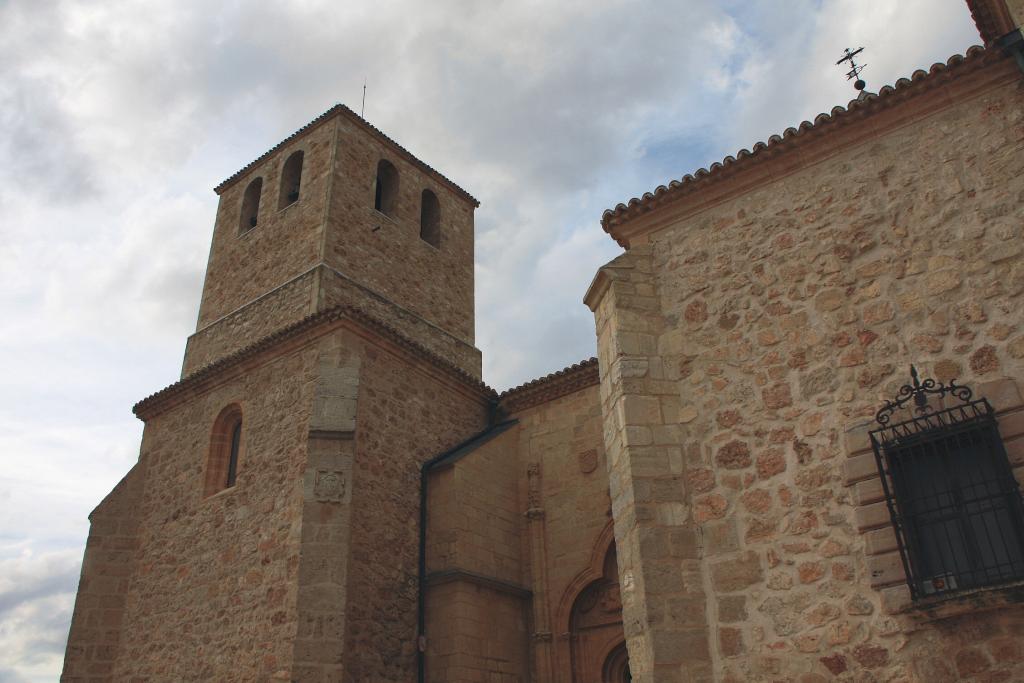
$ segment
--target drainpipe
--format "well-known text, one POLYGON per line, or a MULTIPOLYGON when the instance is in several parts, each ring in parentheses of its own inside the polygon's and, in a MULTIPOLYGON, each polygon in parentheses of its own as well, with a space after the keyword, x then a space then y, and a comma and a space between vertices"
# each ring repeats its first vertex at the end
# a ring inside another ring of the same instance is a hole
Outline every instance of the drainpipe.
POLYGON ((515 420, 505 420, 500 422, 497 401, 492 400, 488 409, 487 428, 454 447, 428 460, 421 465, 420 484, 419 534, 418 580, 417 677, 418 683, 425 683, 426 619, 426 601, 425 603, 427 518, 428 479, 430 471, 440 464, 459 459, 487 441, 495 437, 518 422, 515 420))
POLYGON ((1024 73, 1024 38, 1020 28, 1019 28, 995 40, 995 46, 1014 58, 1020 70, 1024 73))

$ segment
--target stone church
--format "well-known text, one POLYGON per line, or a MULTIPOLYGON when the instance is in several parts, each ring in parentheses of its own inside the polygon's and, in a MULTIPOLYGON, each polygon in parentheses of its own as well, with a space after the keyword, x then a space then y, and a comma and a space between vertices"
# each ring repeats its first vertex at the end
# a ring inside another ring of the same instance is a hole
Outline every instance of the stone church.
POLYGON ((138 462, 94 511, 66 655, 63 681, 342 681, 348 683, 594 683, 712 681, 1024 681, 1024 515, 1018 481, 1024 481, 1024 221, 1024 0, 968 0, 984 45, 948 60, 604 213, 602 227, 624 252, 597 272, 584 300, 596 322, 596 357, 500 394, 481 383, 481 357, 474 340, 474 197, 342 105, 326 112, 218 185, 219 204, 196 332, 188 338, 181 379, 133 407, 145 426, 138 462))

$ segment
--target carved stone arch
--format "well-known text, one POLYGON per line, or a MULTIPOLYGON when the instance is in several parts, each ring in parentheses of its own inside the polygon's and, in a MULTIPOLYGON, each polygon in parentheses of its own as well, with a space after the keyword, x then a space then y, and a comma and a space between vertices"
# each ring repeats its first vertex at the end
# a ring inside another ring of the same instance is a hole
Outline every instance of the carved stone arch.
POLYGON ((564 592, 557 609, 555 623, 559 636, 556 651, 556 665, 560 681, 575 683, 592 683, 596 681, 622 683, 622 671, 628 672, 628 657, 625 653, 625 640, 622 625, 622 610, 612 522, 608 521, 594 545, 588 565, 577 575, 564 592))
POLYGON ((614 683, 631 683, 632 679, 629 663, 628 653, 625 642, 612 650, 606 658, 602 671, 602 681, 606 681, 614 683))
POLYGON ((570 583, 561 597, 555 613, 555 626, 558 633, 565 633, 569 631, 572 607, 573 603, 585 587, 603 576, 605 561, 609 551, 614 545, 614 520, 609 519, 593 546, 587 566, 578 573, 570 583))
POLYGON ((298 201, 301 193, 302 178, 304 161, 304 149, 296 149, 288 156, 281 169, 279 183, 278 210, 282 209, 298 201))
POLYGON ((244 192, 239 217, 239 234, 243 234, 257 226, 262 192, 262 187, 263 181, 262 177, 257 177, 249 183, 244 192))

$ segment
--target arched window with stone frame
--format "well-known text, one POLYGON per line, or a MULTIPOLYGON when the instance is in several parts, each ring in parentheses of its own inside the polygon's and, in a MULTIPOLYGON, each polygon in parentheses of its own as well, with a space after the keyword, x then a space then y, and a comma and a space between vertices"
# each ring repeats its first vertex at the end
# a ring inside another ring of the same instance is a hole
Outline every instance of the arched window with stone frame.
POLYGON ((258 219, 263 180, 262 177, 257 177, 251 181, 244 191, 239 218, 239 233, 243 234, 255 227, 258 223, 258 219))
POLYGON ((281 174, 278 210, 282 209, 298 201, 300 196, 304 155, 303 150, 297 150, 288 157, 282 168, 281 174))
POLYGON ((237 404, 231 404, 223 409, 215 420, 212 431, 205 471, 204 496, 209 496, 234 486, 236 482, 240 463, 243 455, 243 424, 241 407, 237 404))
POLYGON ((378 164, 374 187, 374 208, 385 215, 393 216, 397 205, 399 182, 398 172, 392 163, 385 159, 381 159, 378 164))
POLYGON ((420 238, 435 248, 439 248, 441 241, 441 214, 439 201, 436 195, 429 189, 423 189, 421 198, 420 238))

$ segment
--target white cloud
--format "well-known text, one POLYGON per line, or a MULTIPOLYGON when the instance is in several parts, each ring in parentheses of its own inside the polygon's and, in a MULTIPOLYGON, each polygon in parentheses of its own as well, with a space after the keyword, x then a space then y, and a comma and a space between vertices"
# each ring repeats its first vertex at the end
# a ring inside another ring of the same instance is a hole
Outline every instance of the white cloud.
POLYGON ((6 548, 0 538, 0 681, 15 683, 26 681, 39 682, 55 680, 62 667, 64 647, 80 571, 80 549, 47 552, 37 556, 26 550, 16 557, 5 557, 6 548))
POLYGON ((847 101, 854 94, 834 63, 844 47, 865 44, 866 77, 872 89, 976 43, 966 9, 958 3, 823 0, 679 3, 614 0, 483 3, 455 0, 431 3, 306 0, 281 3, 114 0, 12 0, 0 3, 0 204, 0 352, 6 361, 0 415, 0 681, 52 680, 57 674, 86 527, 86 515, 136 460, 141 425, 129 414, 131 403, 177 379, 185 338, 193 328, 217 198, 208 189, 338 100, 358 109, 364 76, 368 83, 367 118, 477 196, 477 328, 487 381, 501 390, 594 354, 593 320, 580 301, 597 267, 619 252, 597 225, 602 210, 847 101), (24 581, 23 599, 11 598, 11 580, 24 581))

